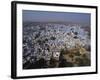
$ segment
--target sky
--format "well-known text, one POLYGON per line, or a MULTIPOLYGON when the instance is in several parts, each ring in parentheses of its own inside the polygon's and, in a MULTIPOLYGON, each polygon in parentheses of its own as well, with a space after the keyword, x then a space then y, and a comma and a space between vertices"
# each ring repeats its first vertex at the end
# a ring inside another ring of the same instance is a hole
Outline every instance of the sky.
POLYGON ((89 13, 80 13, 66 12, 58 12, 44 11, 39 11, 27 10, 23 10, 23 14, 22 12, 23 16, 23 21, 26 22, 24 21, 38 22, 69 22, 80 23, 84 23, 88 25, 90 24, 91 16, 89 13))

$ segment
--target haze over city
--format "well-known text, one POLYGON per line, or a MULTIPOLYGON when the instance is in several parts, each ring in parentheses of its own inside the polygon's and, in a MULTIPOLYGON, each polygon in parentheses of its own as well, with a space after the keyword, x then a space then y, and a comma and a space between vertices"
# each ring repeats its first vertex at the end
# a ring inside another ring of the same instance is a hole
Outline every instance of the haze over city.
POLYGON ((59 12, 45 11, 39 11, 27 10, 23 10, 23 21, 25 22, 29 21, 27 22, 67 22, 80 23, 88 25, 90 25, 90 19, 91 15, 88 13, 79 13, 65 12, 59 12))

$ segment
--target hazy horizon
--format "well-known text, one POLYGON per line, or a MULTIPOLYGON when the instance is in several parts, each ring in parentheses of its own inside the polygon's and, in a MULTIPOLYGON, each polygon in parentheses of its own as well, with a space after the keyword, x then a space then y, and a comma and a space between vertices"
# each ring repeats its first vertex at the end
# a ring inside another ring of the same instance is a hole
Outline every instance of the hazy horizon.
POLYGON ((65 12, 59 12, 45 11, 39 11, 27 10, 23 10, 23 14, 22 12, 23 16, 23 22, 67 22, 78 23, 82 24, 81 23, 83 24, 90 25, 90 21, 91 15, 88 13, 79 13, 65 12))

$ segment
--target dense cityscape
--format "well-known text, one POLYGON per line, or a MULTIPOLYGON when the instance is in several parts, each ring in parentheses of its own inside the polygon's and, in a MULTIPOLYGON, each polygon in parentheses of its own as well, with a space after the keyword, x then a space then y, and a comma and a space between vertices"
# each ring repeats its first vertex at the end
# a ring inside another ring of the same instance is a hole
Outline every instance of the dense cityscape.
POLYGON ((90 57, 91 47, 90 32, 90 28, 89 26, 85 26, 81 24, 77 24, 55 23, 49 22, 51 23, 39 22, 25 22, 27 23, 23 23, 23 69, 30 69, 47 68, 51 68, 68 67, 75 67, 86 66, 90 66, 91 64, 90 57))

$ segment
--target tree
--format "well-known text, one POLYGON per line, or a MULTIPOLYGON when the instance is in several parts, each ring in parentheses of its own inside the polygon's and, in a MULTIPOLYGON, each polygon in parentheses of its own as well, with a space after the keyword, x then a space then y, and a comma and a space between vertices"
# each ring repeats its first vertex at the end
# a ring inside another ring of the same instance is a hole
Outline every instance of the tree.
POLYGON ((53 40, 57 39, 56 38, 52 36, 50 39, 53 40))

